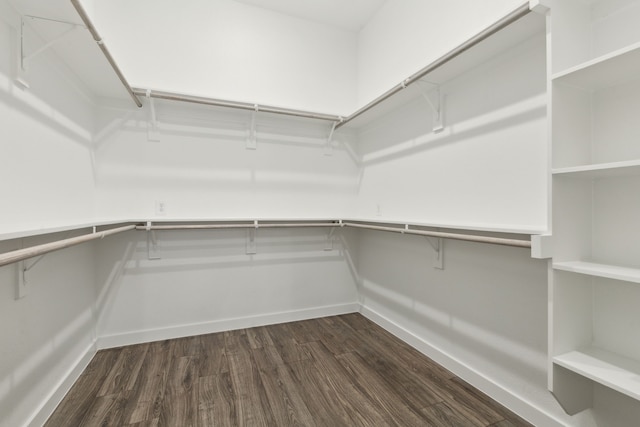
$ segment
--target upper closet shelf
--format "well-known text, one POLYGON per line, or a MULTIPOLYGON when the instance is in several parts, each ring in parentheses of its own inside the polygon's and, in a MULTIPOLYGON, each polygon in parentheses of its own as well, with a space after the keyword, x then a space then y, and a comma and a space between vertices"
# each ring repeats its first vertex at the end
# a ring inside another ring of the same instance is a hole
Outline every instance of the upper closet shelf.
POLYGON ((552 77, 554 81, 591 90, 596 90, 621 84, 640 77, 640 43, 636 43, 632 45, 605 55, 556 74, 552 77))
POLYGON ((100 227, 127 223, 134 222, 127 220, 96 220, 91 222, 83 222, 54 225, 38 227, 26 227, 7 232, 0 232, 0 241, 10 240, 43 235, 56 233, 73 231, 95 227, 100 227))
POLYGON ((380 96, 347 117, 338 127, 360 128, 400 106, 420 96, 425 89, 430 89, 443 84, 465 73, 486 62, 493 57, 543 32, 545 28, 545 20, 544 15, 533 12, 529 8, 529 4, 525 4, 504 17, 407 78, 380 96), (421 81, 423 85, 413 84, 421 81))
POLYGON ((491 233, 502 233, 528 235, 536 235, 543 234, 547 231, 539 227, 531 226, 520 226, 496 224, 476 223, 454 223, 432 222, 426 222, 422 220, 414 220, 398 218, 376 217, 363 217, 346 219, 343 221, 349 221, 373 223, 381 223, 393 225, 404 225, 409 224, 413 226, 442 229, 459 230, 470 230, 491 233))
POLYGON ((553 169, 552 173, 556 176, 563 176, 579 178, 604 178, 620 176, 627 176, 640 175, 640 160, 633 160, 627 161, 605 163, 588 165, 553 169))
POLYGON ((492 57, 543 31, 545 24, 544 15, 537 13, 532 13, 527 2, 482 31, 415 73, 350 115, 344 116, 234 101, 201 97, 185 94, 152 90, 147 92, 150 88, 132 88, 112 57, 86 12, 77 0, 71 0, 77 11, 129 94, 138 106, 142 105, 139 97, 159 98, 233 108, 238 108, 315 119, 333 121, 334 131, 344 126, 358 128, 421 95, 421 90, 416 82, 439 85, 456 77, 486 61, 492 57))
POLYGON ((557 262, 553 263, 553 269, 558 270, 606 278, 637 283, 640 283, 640 269, 604 264, 582 261, 568 261, 564 262, 557 262))

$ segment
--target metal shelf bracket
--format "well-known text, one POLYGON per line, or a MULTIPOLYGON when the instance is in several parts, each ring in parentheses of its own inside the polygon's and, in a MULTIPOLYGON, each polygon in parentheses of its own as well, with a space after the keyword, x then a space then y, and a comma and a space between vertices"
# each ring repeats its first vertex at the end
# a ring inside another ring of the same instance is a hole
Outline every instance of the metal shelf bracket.
POLYGON ((444 98, 439 85, 432 83, 419 80, 417 85, 423 97, 427 102, 433 111, 433 125, 432 129, 434 133, 438 133, 444 130, 444 113, 443 109, 444 105, 444 98), (435 86, 435 89, 428 90, 423 87, 422 83, 428 83, 435 86))
POLYGON ((327 156, 332 156, 333 154, 333 137, 337 126, 343 121, 343 117, 339 117, 339 120, 334 122, 333 123, 329 133, 325 147, 324 155, 327 156))
POLYGON ((258 226, 257 221, 255 221, 255 228, 253 229, 248 229, 247 231, 246 246, 246 254, 248 255, 252 255, 257 254, 257 250, 256 237, 258 226))
POLYGON ((151 228, 153 223, 149 220, 146 224, 147 238, 147 254, 149 260, 156 260, 161 259, 160 249, 159 244, 157 237, 155 233, 151 228))
POLYGON ((433 268, 443 270, 444 268, 444 238, 437 238, 425 236, 427 240, 434 250, 435 254, 433 262, 433 268))
POLYGON ((256 104, 254 104, 254 109, 251 113, 251 119, 250 123, 249 134, 246 143, 246 149, 251 150, 257 150, 257 138, 256 125, 257 115, 259 111, 259 106, 256 104))
POLYGON ((21 15, 20 44, 20 70, 26 70, 29 62, 42 53, 65 38, 65 37, 79 28, 87 29, 84 25, 65 21, 52 19, 29 15, 21 15), (57 36, 38 48, 33 52, 26 54, 25 43, 25 33, 26 19, 46 21, 69 26, 71 26, 57 36))
MULTIPOLYGON (((334 247, 334 236, 336 228, 335 227, 331 227, 327 234, 324 249, 324 251, 333 251, 334 247)), ((338 226, 338 224, 335 225, 338 226)))
POLYGON ((24 261, 21 261, 16 264, 17 268, 18 279, 16 285, 15 299, 18 300, 23 298, 27 295, 29 290, 27 278, 26 278, 28 269, 27 271, 24 261))

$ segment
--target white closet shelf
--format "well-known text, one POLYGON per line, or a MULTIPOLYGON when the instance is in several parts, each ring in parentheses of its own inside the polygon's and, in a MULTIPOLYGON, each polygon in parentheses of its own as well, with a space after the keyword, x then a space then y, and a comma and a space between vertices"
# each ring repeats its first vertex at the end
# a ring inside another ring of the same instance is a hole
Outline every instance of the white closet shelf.
POLYGON ((552 170, 553 175, 558 176, 563 176, 581 178, 603 178, 621 176, 625 176, 640 175, 640 160, 631 160, 629 161, 625 161, 587 165, 581 166, 557 168, 552 170))
POLYGON ((556 74, 552 76, 553 82, 559 82, 591 90, 595 90, 617 85, 632 80, 637 79, 640 75, 640 42, 635 44, 599 57, 556 74))
POLYGON ((375 217, 361 217, 359 218, 348 218, 342 220, 344 221, 357 222, 377 223, 399 225, 407 225, 419 227, 439 228, 446 229, 486 232, 531 235, 545 234, 546 230, 542 228, 530 225, 524 226, 517 226, 506 224, 467 223, 423 222, 425 221, 399 218, 375 217))
POLYGON ((502 233, 526 235, 534 235, 543 234, 545 230, 538 227, 517 227, 506 225, 475 224, 469 223, 465 224, 459 223, 437 223, 397 219, 386 219, 378 217, 372 218, 361 218, 351 217, 347 218, 289 217, 266 217, 262 218, 230 217, 220 218, 204 217, 174 218, 156 217, 158 218, 134 219, 129 218, 114 220, 98 220, 91 222, 84 222, 37 227, 27 227, 10 232, 0 233, 0 241, 15 239, 95 227, 100 227, 121 224, 146 224, 149 220, 155 224, 188 223, 211 223, 236 222, 240 223, 257 221, 270 223, 279 222, 295 223, 300 222, 328 222, 335 221, 369 223, 416 227, 422 227, 457 230, 473 232, 502 233))
POLYGON ((600 277, 637 283, 640 283, 640 269, 603 264, 581 261, 568 261, 564 262, 557 262, 553 263, 553 268, 557 270, 583 274, 600 277))
POLYGON ((576 373, 640 401, 640 362, 636 360, 621 356, 617 354, 594 347, 590 347, 579 351, 574 351, 557 356, 552 359, 554 363, 576 373))
POLYGON ((25 227, 9 232, 0 232, 0 241, 16 239, 62 232, 69 231, 78 230, 95 227, 100 227, 121 224, 126 224, 136 222, 126 219, 124 220, 98 220, 90 222, 83 222, 62 224, 37 227, 25 227))

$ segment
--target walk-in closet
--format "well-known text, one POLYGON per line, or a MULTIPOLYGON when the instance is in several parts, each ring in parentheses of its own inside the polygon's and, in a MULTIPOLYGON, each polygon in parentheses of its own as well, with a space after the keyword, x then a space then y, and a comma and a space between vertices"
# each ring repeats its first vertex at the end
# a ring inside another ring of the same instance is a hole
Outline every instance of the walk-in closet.
POLYGON ((640 420, 640 205, 640 0, 0 0, 0 427, 117 426, 338 426, 637 427, 640 420))

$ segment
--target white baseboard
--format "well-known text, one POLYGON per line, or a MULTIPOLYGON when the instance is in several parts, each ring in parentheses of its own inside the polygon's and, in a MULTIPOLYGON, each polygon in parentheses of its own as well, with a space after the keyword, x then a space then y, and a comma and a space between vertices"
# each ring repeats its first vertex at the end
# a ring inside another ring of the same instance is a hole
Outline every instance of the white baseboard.
POLYGON ((96 353, 96 346, 94 341, 88 347, 70 368, 67 373, 56 385, 40 407, 34 413, 30 420, 25 423, 25 426, 32 427, 39 427, 45 424, 48 419, 65 396, 86 368, 96 353))
POLYGON ((561 427, 566 425, 544 409, 517 395, 491 380, 481 373, 438 348, 432 345, 411 331, 365 305, 360 305, 360 311, 362 315, 383 328, 450 371, 531 423, 536 426, 561 427))
POLYGON ((213 333, 232 330, 290 322, 358 312, 360 307, 358 302, 351 303, 274 313, 239 318, 225 319, 202 323, 182 325, 149 330, 136 331, 98 337, 97 348, 102 349, 112 348, 135 344, 213 333))

